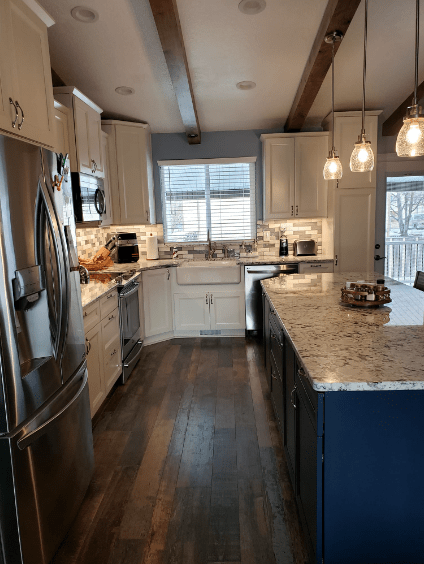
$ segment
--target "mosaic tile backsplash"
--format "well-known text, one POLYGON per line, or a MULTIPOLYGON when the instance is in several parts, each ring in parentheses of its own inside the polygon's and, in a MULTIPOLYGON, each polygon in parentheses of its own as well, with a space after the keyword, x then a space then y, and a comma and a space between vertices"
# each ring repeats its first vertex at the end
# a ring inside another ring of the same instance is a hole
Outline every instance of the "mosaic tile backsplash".
MULTIPOLYGON (((190 245, 186 244, 173 244, 169 245, 164 243, 163 230, 163 224, 152 225, 114 226, 92 228, 77 228, 77 240, 80 258, 91 258, 106 242, 107 233, 120 231, 127 232, 135 232, 137 236, 141 258, 146 258, 147 254, 146 245, 146 239, 148 234, 152 233, 157 235, 158 239, 159 259, 166 259, 172 256, 172 250, 175 246, 178 250, 178 258, 186 259, 203 258, 208 248, 205 244, 190 245)), ((258 250, 258 257, 277 257, 279 252, 280 225, 286 229, 285 233, 289 244, 289 255, 293 255, 293 240, 298 239, 316 239, 318 248, 317 255, 322 254, 322 219, 295 219, 288 221, 282 220, 266 222, 258 221, 257 226, 257 248, 251 250, 258 250), (270 241, 264 241, 264 235, 266 231, 270 231, 270 241)), ((217 258, 223 258, 222 245, 217 243, 218 250, 214 255, 217 258)), ((240 242, 226 244, 231 249, 239 251, 240 242)))

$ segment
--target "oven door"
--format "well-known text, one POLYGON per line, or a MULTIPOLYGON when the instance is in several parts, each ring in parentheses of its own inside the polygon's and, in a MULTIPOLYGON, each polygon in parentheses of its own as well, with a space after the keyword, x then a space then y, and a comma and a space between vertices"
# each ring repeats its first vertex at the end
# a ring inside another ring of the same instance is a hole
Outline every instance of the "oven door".
POLYGON ((125 359, 136 344, 140 337, 139 295, 139 283, 136 279, 124 286, 124 287, 119 295, 119 304, 121 331, 122 353, 122 358, 125 359))

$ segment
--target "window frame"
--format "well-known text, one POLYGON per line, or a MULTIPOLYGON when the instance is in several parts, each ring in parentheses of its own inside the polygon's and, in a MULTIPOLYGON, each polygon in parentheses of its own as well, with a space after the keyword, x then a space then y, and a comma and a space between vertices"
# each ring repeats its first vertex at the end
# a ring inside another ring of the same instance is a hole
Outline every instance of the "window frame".
POLYGON ((222 158, 200 159, 174 160, 161 160, 157 162, 159 169, 160 187, 162 210, 162 215, 164 238, 165 245, 193 246, 199 244, 207 244, 207 239, 203 240, 199 239, 190 241, 167 241, 167 229, 165 193, 162 178, 162 172, 161 167, 170 166, 185 166, 208 165, 243 164, 255 164, 254 169, 253 178, 251 178, 251 185, 253 185, 254 194, 251 196, 254 207, 254 220, 252 220, 253 232, 251 238, 239 239, 219 239, 219 244, 236 243, 243 241, 252 241, 256 240, 257 234, 257 169, 256 165, 257 161, 257 156, 251 157, 222 158))

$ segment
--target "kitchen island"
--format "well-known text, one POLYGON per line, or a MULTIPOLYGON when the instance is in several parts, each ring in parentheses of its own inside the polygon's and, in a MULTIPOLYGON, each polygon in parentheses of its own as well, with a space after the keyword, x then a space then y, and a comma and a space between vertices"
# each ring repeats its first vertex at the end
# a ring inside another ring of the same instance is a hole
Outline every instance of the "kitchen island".
POLYGON ((266 330, 265 346, 268 378, 273 404, 283 439, 287 461, 301 520, 309 542, 312 561, 321 564, 365 564, 424 563, 424 539, 423 483, 424 453, 422 435, 424 431, 424 293, 386 278, 386 284, 391 290, 392 303, 379 308, 361 309, 340 304, 340 290, 346 281, 366 280, 375 281, 381 274, 356 273, 291 275, 263 281, 266 330))

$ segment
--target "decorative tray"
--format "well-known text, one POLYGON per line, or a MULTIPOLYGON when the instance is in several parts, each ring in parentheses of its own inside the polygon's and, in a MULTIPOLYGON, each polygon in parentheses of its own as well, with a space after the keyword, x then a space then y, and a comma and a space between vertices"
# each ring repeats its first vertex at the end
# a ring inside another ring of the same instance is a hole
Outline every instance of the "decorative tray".
POLYGON ((383 285, 379 285, 371 283, 351 283, 349 288, 341 287, 341 303, 359 307, 370 308, 375 308, 388 303, 392 302, 390 295, 390 289, 389 289, 383 285))

